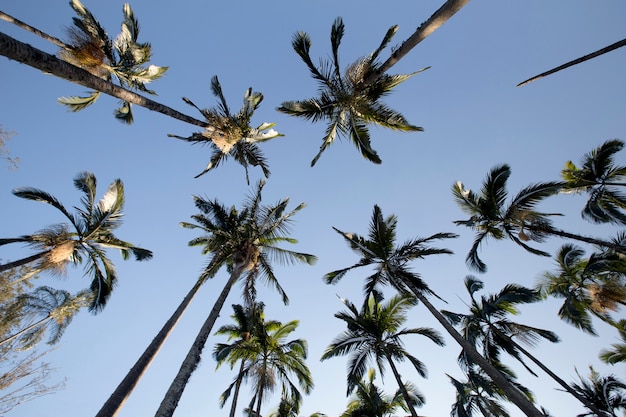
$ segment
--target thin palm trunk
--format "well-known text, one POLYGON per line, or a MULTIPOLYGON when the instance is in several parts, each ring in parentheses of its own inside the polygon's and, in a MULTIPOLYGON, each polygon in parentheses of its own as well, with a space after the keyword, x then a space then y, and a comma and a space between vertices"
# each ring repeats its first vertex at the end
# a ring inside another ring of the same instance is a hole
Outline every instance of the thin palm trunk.
POLYGON ((526 396, 525 396, 514 386, 490 363, 481 355, 477 352, 475 348, 465 339, 461 335, 429 301, 421 292, 411 286, 411 289, 420 302, 422 302, 429 311, 461 347, 476 364, 481 367, 494 383, 504 391, 508 399, 516 405, 523 413, 529 417, 546 417, 529 400, 526 396))
POLYGON ((0 12, 0 19, 4 20, 37 35, 61 48, 66 49, 70 49, 70 47, 58 38, 52 36, 13 17, 1 11, 0 12))
POLYGON ((25 333, 44 324, 46 322, 52 319, 52 314, 48 314, 47 316, 28 326, 14 334, 1 341, 0 342, 0 346, 13 340, 25 333))
POLYGON ((204 281, 198 280, 182 301, 175 311, 139 358, 96 415, 96 417, 115 417, 119 412, 141 378, 159 352, 169 335, 175 327, 182 316, 202 285, 204 281))
POLYGON ((241 362, 240 369, 238 374, 232 401, 229 417, 234 417, 236 412, 238 397, 242 381, 243 372, 245 367, 245 360, 242 359, 241 362))
POLYGON ((586 236, 570 233, 562 230, 549 227, 544 228, 538 227, 536 228, 531 228, 538 231, 561 237, 583 242, 594 245, 614 250, 621 253, 626 253, 626 248, 618 244, 603 240, 586 236))
POLYGON ((248 266, 245 261, 236 265, 228 281, 223 288, 210 313, 200 330, 181 366, 178 373, 172 382, 157 411, 154 417, 171 417, 174 413, 185 388, 192 374, 197 367, 201 359, 201 353, 230 291, 233 286, 248 266))
POLYGON ((33 262, 42 258, 52 251, 50 250, 46 250, 22 259, 7 263, 0 266, 0 273, 9 270, 22 266, 29 264, 33 262))
POLYGON ((406 404, 410 411, 412 417, 419 417, 416 412, 412 404, 411 403, 411 399, 398 371, 393 361, 388 357, 387 359, 391 369, 398 384, 400 390, 405 400, 406 404))
POLYGON ((626 38, 610 45, 606 47, 584 56, 566 63, 562 65, 540 74, 522 82, 517 85, 519 87, 527 84, 536 80, 552 74, 567 68, 573 66, 609 52, 623 46, 626 46, 626 38))
POLYGON ((166 106, 102 79, 84 70, 32 46, 21 42, 5 34, 0 32, 0 54, 8 58, 44 72, 106 94, 122 100, 168 116, 196 126, 208 128, 207 123, 186 115, 166 106))
POLYGON ((418 44, 440 27, 471 0, 447 0, 443 5, 424 22, 420 25, 414 33, 406 40, 402 44, 381 66, 380 68, 363 81, 366 85, 387 71, 414 48, 418 44))
POLYGON ((547 374, 556 382, 588 408, 598 415, 602 415, 602 412, 590 402, 571 388, 572 387, 554 373, 540 361, 516 342, 512 339, 498 330, 492 327, 493 330, 501 337, 521 352, 547 374))

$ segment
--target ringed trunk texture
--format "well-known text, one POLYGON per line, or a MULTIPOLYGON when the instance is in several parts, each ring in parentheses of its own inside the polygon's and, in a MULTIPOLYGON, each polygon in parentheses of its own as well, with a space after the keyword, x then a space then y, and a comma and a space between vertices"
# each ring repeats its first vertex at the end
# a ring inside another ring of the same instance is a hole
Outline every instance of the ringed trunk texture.
POLYGON ((204 282, 198 280, 182 301, 175 311, 126 375, 96 415, 96 417, 114 417, 118 414, 135 387, 159 352, 161 348, 204 282))
POLYGON ((401 377, 396 367, 391 358, 388 358, 388 362, 391 368, 400 390, 410 411, 412 417, 419 417, 416 412, 412 404, 408 393, 405 386, 402 381, 401 377))
POLYGON ((515 387, 492 365, 481 355, 477 351, 470 343, 461 336, 458 332, 434 306, 429 301, 420 291, 412 289, 414 294, 445 329, 455 340, 474 362, 482 368, 497 386, 501 388, 506 394, 508 399, 512 402, 528 417, 546 417, 530 401, 528 398, 515 387))
POLYGON ((197 367, 201 359, 201 354, 203 349, 222 308, 231 289, 242 273, 246 270, 247 264, 238 264, 234 269, 228 281, 225 285, 214 305, 209 315, 205 321, 182 364, 177 375, 176 375, 164 397, 154 417, 170 417, 174 414, 184 390, 192 374, 197 367))
POLYGON ((158 112, 190 124, 207 128, 207 123, 188 116, 166 106, 104 80, 84 70, 32 46, 21 42, 5 34, 0 32, 0 54, 10 59, 32 67, 41 71, 117 98, 124 101, 132 103, 152 111, 158 112))

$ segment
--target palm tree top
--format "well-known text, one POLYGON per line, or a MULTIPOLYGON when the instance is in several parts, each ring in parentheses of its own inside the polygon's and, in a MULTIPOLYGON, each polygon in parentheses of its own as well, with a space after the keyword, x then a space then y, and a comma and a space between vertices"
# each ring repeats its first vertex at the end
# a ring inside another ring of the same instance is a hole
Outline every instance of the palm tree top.
POLYGON ((311 40, 306 32, 298 32, 293 36, 292 47, 308 68, 313 78, 318 81, 320 96, 299 101, 286 101, 277 110, 292 116, 302 117, 315 122, 326 119, 329 123, 319 152, 311 162, 312 167, 327 147, 340 135, 346 136, 359 150, 367 160, 378 164, 382 161, 371 146, 368 125, 375 124, 395 130, 408 131, 422 131, 422 128, 408 123, 402 114, 381 103, 381 99, 392 91, 394 87, 427 68, 410 74, 398 75, 379 74, 375 77, 371 77, 381 67, 377 57, 386 47, 397 31, 397 25, 389 28, 378 48, 369 55, 360 59, 348 66, 343 74, 339 62, 338 50, 346 28, 341 18, 336 18, 331 29, 331 37, 332 58, 328 61, 322 61, 319 67, 314 64, 310 56, 311 40), (364 82, 369 78, 373 79, 368 82, 364 82))
POLYGON ((211 80, 211 90, 214 96, 218 98, 219 103, 217 107, 205 109, 199 108, 190 99, 183 97, 184 101, 198 110, 205 118, 209 126, 204 131, 195 133, 188 137, 183 137, 171 134, 169 136, 196 144, 209 144, 214 150, 210 161, 204 170, 194 178, 198 178, 216 167, 230 157, 243 166, 246 173, 246 179, 249 185, 248 166, 259 166, 262 170, 265 177, 269 177, 270 173, 266 160, 257 144, 283 135, 274 130, 275 123, 265 122, 256 127, 251 127, 251 119, 255 111, 260 106, 264 95, 249 88, 244 95, 242 108, 237 114, 232 113, 225 99, 218 77, 214 76, 211 80))

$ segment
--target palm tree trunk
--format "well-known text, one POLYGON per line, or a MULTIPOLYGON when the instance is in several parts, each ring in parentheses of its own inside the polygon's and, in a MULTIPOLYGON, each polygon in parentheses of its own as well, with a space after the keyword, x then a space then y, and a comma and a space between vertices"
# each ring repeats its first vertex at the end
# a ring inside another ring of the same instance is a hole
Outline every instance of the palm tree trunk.
POLYGON ((411 400, 407 390, 395 365, 389 356, 387 359, 396 380, 407 405, 410 411, 412 417, 419 417, 416 412, 412 404, 411 405, 411 400))
POLYGON ((117 415, 141 378, 157 355, 161 348, 204 282, 205 281, 198 280, 182 301, 175 311, 126 375, 96 415, 96 417, 113 417, 117 415))
POLYGON ((528 229, 530 229, 560 237, 574 240, 579 241, 613 250, 620 253, 626 253, 626 248, 618 244, 612 242, 586 236, 570 233, 562 230, 549 227, 545 228, 539 227, 533 227, 528 229))
POLYGON ((0 12, 0 19, 4 20, 37 35, 61 48, 65 49, 69 49, 71 48, 59 39, 48 34, 17 19, 1 11, 0 12))
POLYGON ((51 319, 53 315, 49 314, 47 314, 49 315, 28 326, 14 334, 1 341, 0 342, 0 346, 13 340, 30 330, 42 325, 47 321, 51 319))
POLYGON ((15 261, 0 265, 0 273, 9 270, 22 266, 26 265, 39 259, 43 257, 51 251, 46 249, 46 251, 40 252, 31 256, 15 261))
POLYGON ((511 338, 492 327, 493 330, 501 337, 512 345, 521 352, 567 391, 582 403, 586 407, 601 417, 602 413, 597 407, 575 391, 563 380, 559 376, 555 374, 540 361, 511 338))
POLYGON ((389 58, 382 64, 380 68, 363 81, 366 84, 370 83, 390 69, 394 65, 418 44, 440 27, 471 0, 447 0, 443 5, 424 22, 416 30, 408 39, 404 41, 400 47, 393 52, 389 58))
POLYGON ((546 417, 530 401, 526 396, 525 396, 515 387, 490 363, 485 358, 479 354, 473 346, 458 333, 458 332, 434 306, 429 301, 421 292, 410 285, 412 291, 419 300, 455 340, 473 361, 483 369, 496 385, 502 389, 509 400, 515 404, 527 417, 546 417))
POLYGON ((200 330, 181 366, 178 373, 172 382, 157 411, 154 417, 171 417, 175 411, 185 388, 192 374, 197 367, 201 359, 201 354, 203 349, 228 295, 233 286, 247 267, 247 263, 241 263, 235 266, 228 281, 223 288, 210 313, 200 330))
POLYGON ((242 359, 241 362, 240 369, 238 374, 232 401, 229 417, 233 417, 235 416, 238 398, 239 392, 241 385, 242 379, 241 381, 242 376, 245 366, 245 360, 242 359))
POLYGON ((567 68, 573 66, 609 52, 623 46, 626 46, 626 39, 623 39, 606 47, 584 56, 566 63, 562 65, 540 74, 522 82, 517 85, 519 87, 541 78, 552 74, 567 68))
POLYGON ((171 108, 104 80, 84 70, 45 52, 17 40, 5 34, 0 32, 0 55, 32 67, 41 71, 109 95, 124 101, 132 103, 152 111, 158 112, 190 124, 207 128, 207 123, 181 113, 171 108))

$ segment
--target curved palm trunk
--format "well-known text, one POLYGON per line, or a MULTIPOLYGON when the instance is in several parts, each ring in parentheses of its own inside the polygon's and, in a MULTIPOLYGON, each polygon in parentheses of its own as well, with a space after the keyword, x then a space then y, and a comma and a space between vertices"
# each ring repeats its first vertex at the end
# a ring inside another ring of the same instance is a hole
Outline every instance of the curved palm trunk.
POLYGON ((578 393, 573 389, 563 380, 559 376, 555 374, 540 361, 516 342, 496 329, 492 328, 498 335, 511 344, 546 373, 556 382, 564 388, 569 393, 579 400, 583 405, 591 410, 598 415, 601 416, 602 412, 592 403, 578 393))
POLYGON ((164 397, 154 417, 171 417, 175 411, 185 388, 192 374, 197 367, 201 359, 201 354, 203 349, 228 295, 233 286, 247 267, 247 263, 241 263, 236 266, 215 303, 209 315, 205 321, 192 345, 179 370, 164 397))
POLYGON ((626 46, 626 38, 610 45, 606 47, 584 56, 566 63, 562 65, 542 73, 518 84, 517 87, 522 86, 536 80, 552 74, 567 68, 573 66, 609 52, 623 46, 626 46))
POLYGON ((240 370, 239 371, 235 387, 235 390, 233 394, 233 398, 230 412, 229 417, 234 417, 236 412, 238 397, 241 385, 242 379, 241 381, 242 376, 245 366, 245 360, 241 360, 240 370))
POLYGON ((411 405, 411 400, 407 390, 396 367, 391 358, 387 358, 389 364, 403 396, 405 400, 406 404, 410 411, 412 417, 419 417, 416 412, 412 404, 411 405))
POLYGON ((368 84, 387 71, 409 52, 418 44, 440 27, 471 0, 448 0, 424 22, 420 25, 414 33, 406 40, 402 44, 381 66, 381 67, 363 82, 368 84))
POLYGON ((49 315, 28 326, 14 334, 1 341, 0 342, 0 346, 13 340, 25 333, 33 329, 42 325, 46 322, 50 320, 51 320, 52 316, 51 314, 47 314, 49 315))
POLYGON ((26 265, 40 259, 49 253, 52 250, 45 250, 47 251, 40 252, 31 256, 15 261, 0 265, 0 273, 9 270, 22 266, 26 265))
POLYGON ((190 124, 207 128, 207 123, 188 116, 166 106, 104 80, 84 70, 45 52, 17 40, 5 34, 0 32, 0 55, 32 67, 41 71, 109 95, 124 101, 132 103, 152 111, 158 112, 190 124))
POLYGON ((182 301, 175 311, 126 375, 96 415, 96 417, 113 417, 117 415, 141 378, 155 358, 168 337, 197 293, 203 282, 198 280, 182 301))
POLYGON ((429 311, 461 347, 476 364, 480 366, 496 385, 504 391, 508 399, 512 402, 526 415, 530 417, 546 417, 530 401, 526 396, 525 396, 504 377, 496 368, 477 352, 475 348, 465 339, 460 334, 430 302, 422 293, 411 286, 412 291, 418 299, 429 311))
POLYGON ((529 227, 530 230, 534 230, 550 234, 556 236, 570 239, 583 242, 594 245, 614 250, 620 253, 626 253, 626 248, 618 244, 612 242, 586 236, 571 233, 558 229, 550 227, 546 228, 536 227, 529 227))

